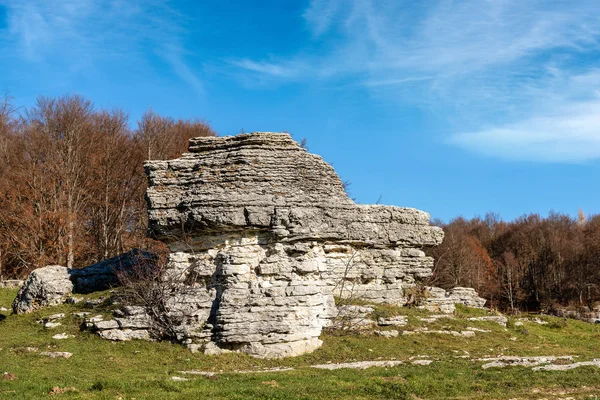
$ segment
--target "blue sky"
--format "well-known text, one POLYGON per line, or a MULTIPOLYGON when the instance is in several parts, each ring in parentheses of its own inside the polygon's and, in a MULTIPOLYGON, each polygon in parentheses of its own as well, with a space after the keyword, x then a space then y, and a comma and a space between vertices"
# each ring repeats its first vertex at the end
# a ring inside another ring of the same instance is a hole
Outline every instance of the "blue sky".
POLYGON ((307 138, 309 149, 332 163, 342 178, 352 182, 351 192, 359 203, 381 203, 425 209, 435 218, 470 217, 494 210, 507 220, 532 211, 545 214, 552 210, 575 215, 579 207, 587 214, 600 213, 600 4, 597 0, 559 1, 548 0, 382 1, 369 0, 243 1, 0 0, 0 90, 8 91, 18 105, 31 106, 38 95, 53 96, 75 93, 91 98, 98 107, 121 107, 130 114, 132 125, 149 106, 167 116, 206 119, 222 136, 251 131, 289 131, 296 139, 307 138))

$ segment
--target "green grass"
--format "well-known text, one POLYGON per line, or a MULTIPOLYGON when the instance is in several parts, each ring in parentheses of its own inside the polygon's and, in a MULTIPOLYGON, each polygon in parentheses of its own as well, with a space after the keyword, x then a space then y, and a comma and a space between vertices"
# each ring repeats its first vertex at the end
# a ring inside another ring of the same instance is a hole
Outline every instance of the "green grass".
MULTIPOLYGON (((48 393, 55 387, 76 389, 53 397, 76 399, 249 399, 475 399, 554 398, 558 394, 576 398, 586 398, 600 392, 600 369, 587 367, 563 372, 535 372, 527 368, 517 367, 483 370, 480 363, 457 357, 466 355, 470 358, 502 355, 575 355, 577 361, 599 358, 600 326, 548 317, 549 326, 527 322, 521 327, 510 324, 508 330, 494 323, 467 321, 467 317, 480 314, 486 311, 458 308, 455 319, 442 319, 428 325, 418 319, 429 314, 421 310, 406 309, 389 306, 378 306, 375 312, 381 315, 403 314, 408 316, 409 326, 403 329, 426 326, 432 329, 464 330, 467 326, 489 329, 491 333, 477 333, 476 337, 466 338, 435 334, 404 336, 388 339, 371 335, 323 336, 324 346, 311 354, 280 360, 262 360, 239 354, 216 356, 193 354, 178 344, 136 341, 115 344, 79 329, 79 320, 69 314, 87 309, 82 305, 53 307, 28 315, 8 315, 0 324, 0 374, 6 371, 16 376, 15 380, 0 380, 0 399, 38 399, 51 397, 48 393), (408 361, 399 367, 327 371, 310 368, 312 364, 380 359, 395 359, 408 361), (67 313, 63 326, 47 331, 35 321, 58 312, 67 313), (184 382, 171 381, 171 376, 182 376, 179 371, 193 369, 218 372, 213 378, 186 376, 191 380, 184 382), (74 354, 71 359, 48 359, 27 351, 26 347, 37 347, 41 351, 68 351, 74 354), (257 370, 274 367, 295 367, 294 371, 274 373, 236 374, 235 370, 257 370), (410 364, 409 358, 418 355, 437 361, 428 366, 417 366, 410 364), (52 335, 62 332, 72 333, 77 337, 69 340, 53 340, 52 335)), ((9 307, 16 291, 0 289, 0 306, 9 307)), ((95 309, 93 314, 100 314, 102 310, 95 309)))

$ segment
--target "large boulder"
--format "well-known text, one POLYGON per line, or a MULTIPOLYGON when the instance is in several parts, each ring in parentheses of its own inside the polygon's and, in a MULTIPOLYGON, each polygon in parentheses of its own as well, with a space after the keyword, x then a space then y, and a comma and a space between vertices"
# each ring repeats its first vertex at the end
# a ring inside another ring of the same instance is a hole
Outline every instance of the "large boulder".
POLYGON ((119 284, 118 272, 130 270, 136 266, 151 267, 157 258, 152 253, 135 249, 123 254, 80 269, 71 269, 61 266, 49 266, 33 270, 19 291, 12 305, 13 312, 19 314, 32 312, 42 307, 59 304, 63 302, 72 293, 82 294, 104 290, 119 284))
POLYGON ((43 307, 62 303, 65 297, 72 293, 73 287, 73 283, 71 282, 68 268, 61 266, 54 265, 37 269, 31 272, 25 283, 19 291, 12 305, 13 312, 21 314, 31 312, 43 307))
POLYGON ((189 151, 176 160, 146 162, 145 168, 149 178, 148 201, 150 233, 170 246, 170 273, 191 290, 172 300, 168 313, 178 315, 180 340, 193 344, 211 339, 221 349, 241 351, 261 357, 282 357, 311 351, 320 345, 319 334, 337 314, 333 296, 362 298, 375 302, 403 304, 407 301, 404 291, 431 275, 433 261, 421 249, 439 244, 443 238, 443 230, 430 225, 428 213, 411 208, 377 205, 357 205, 346 194, 342 182, 332 167, 319 156, 307 152, 287 134, 258 132, 230 137, 195 138, 190 140, 189 151))

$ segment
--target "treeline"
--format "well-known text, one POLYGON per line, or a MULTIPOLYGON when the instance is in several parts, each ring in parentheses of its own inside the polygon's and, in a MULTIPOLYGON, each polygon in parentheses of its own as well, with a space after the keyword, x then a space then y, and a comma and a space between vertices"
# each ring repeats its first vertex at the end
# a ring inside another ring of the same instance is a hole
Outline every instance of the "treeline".
POLYGON ((40 97, 32 108, 15 108, 8 97, 0 101, 0 278, 22 276, 32 269, 51 264, 65 265, 74 269, 116 255, 135 247, 146 247, 147 212, 144 198, 147 182, 143 167, 144 160, 175 158, 186 151, 189 137, 216 135, 206 122, 198 120, 177 120, 159 115, 150 110, 145 113, 134 128, 130 128, 129 116, 120 109, 108 110, 95 108, 90 101, 77 95, 58 98, 40 97))
POLYGON ((552 213, 545 219, 535 214, 521 217, 511 222, 502 222, 496 214, 489 214, 482 218, 467 219, 457 218, 446 224, 437 222, 445 231, 445 239, 440 246, 429 252, 435 259, 434 274, 430 284, 447 288, 458 286, 474 287, 488 301, 488 305, 511 311, 522 310, 549 310, 560 305, 591 306, 600 299, 600 214, 587 219, 581 211, 576 219, 567 215, 552 213))

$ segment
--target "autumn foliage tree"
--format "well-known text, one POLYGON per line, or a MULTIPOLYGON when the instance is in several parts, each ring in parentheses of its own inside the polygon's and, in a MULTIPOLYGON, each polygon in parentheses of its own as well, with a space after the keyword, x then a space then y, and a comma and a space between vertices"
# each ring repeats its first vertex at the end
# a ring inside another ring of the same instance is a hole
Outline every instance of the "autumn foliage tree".
POLYGON ((510 222, 502 222, 496 215, 488 214, 484 219, 476 218, 469 220, 457 218, 446 224, 438 222, 446 234, 443 244, 429 252, 436 259, 432 283, 443 287, 468 286, 476 288, 482 296, 488 299, 492 305, 508 310, 546 310, 557 304, 568 305, 591 306, 600 299, 600 216, 593 216, 589 219, 583 218, 580 212, 577 218, 551 212, 548 217, 543 218, 536 214, 527 215, 510 222))
POLYGON ((143 168, 143 160, 175 158, 186 150, 188 139, 195 136, 211 136, 216 134, 207 123, 197 120, 174 120, 149 111, 143 116, 135 129, 130 128, 128 115, 121 110, 97 110, 90 101, 79 96, 66 96, 58 98, 40 97, 34 107, 17 110, 6 97, 0 104, 0 278, 8 276, 21 276, 34 268, 50 264, 58 264, 76 268, 119 254, 132 248, 146 246, 146 204, 144 198, 147 183, 143 168))

